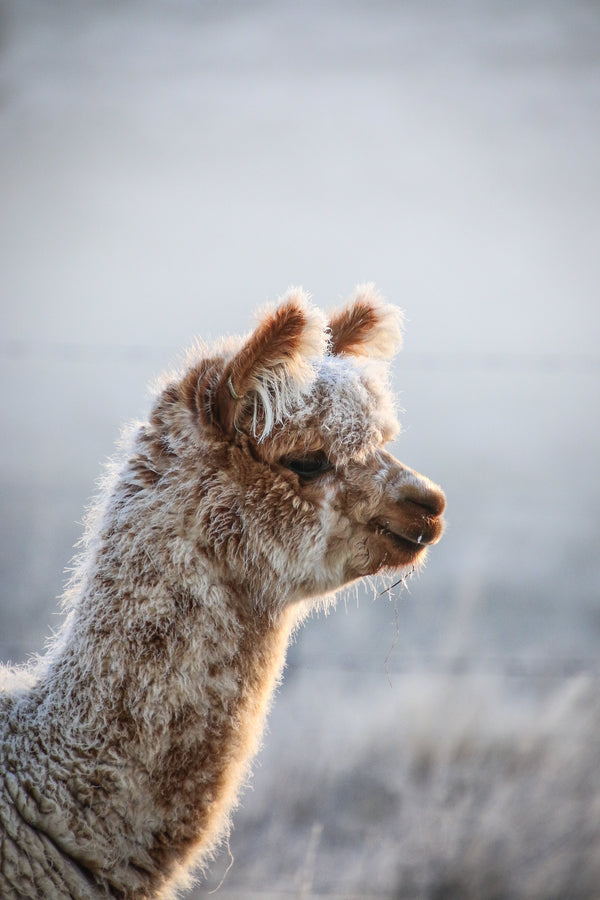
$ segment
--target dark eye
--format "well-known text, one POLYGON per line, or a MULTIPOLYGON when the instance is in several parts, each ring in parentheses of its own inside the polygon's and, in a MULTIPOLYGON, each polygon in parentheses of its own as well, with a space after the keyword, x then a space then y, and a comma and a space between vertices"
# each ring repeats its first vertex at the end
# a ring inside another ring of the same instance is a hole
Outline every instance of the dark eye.
POLYGON ((304 480, 313 480, 330 470, 332 466, 325 454, 321 453, 319 454, 296 458, 286 458, 281 461, 282 465, 292 471, 304 480))

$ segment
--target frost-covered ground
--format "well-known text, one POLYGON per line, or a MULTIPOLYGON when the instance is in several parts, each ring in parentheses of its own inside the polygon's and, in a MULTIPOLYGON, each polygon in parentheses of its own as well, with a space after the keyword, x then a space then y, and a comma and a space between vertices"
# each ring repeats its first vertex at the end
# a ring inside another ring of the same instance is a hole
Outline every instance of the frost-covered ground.
MULTIPOLYGON (((253 781, 235 818, 231 847, 235 861, 220 891, 221 897, 600 897, 600 712, 598 701, 600 617, 600 356, 598 352, 600 260, 600 11, 588 2, 475 3, 309 2, 40 2, 0 2, 1 289, 0 364, 0 657, 19 661, 44 644, 87 497, 123 421, 144 414, 147 382, 193 337, 248 330, 255 307, 301 282, 322 306, 335 306, 357 281, 372 280, 409 315, 405 349, 394 368, 406 429, 395 449, 401 459, 443 484, 448 496, 448 532, 409 591, 351 593, 333 616, 310 621, 294 645, 253 781)), ((217 885, 230 859, 224 850, 199 898, 217 885)))

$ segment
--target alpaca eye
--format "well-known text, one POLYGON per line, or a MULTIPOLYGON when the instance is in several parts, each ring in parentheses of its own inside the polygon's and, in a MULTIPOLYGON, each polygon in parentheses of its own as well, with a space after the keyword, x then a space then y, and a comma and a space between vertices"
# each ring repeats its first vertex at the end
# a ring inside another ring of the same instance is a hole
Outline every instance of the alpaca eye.
POLYGON ((299 458, 290 458, 282 460, 282 465, 292 471, 304 480, 313 480, 330 470, 332 466, 325 454, 320 454, 299 458))

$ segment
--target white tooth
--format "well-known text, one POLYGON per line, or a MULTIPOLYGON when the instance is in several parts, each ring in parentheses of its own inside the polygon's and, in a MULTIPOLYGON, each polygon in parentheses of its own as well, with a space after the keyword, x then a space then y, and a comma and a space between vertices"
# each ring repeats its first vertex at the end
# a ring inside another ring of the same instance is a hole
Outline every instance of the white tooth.
POLYGON ((421 533, 417 539, 417 543, 420 544, 422 542, 423 534, 421 533))

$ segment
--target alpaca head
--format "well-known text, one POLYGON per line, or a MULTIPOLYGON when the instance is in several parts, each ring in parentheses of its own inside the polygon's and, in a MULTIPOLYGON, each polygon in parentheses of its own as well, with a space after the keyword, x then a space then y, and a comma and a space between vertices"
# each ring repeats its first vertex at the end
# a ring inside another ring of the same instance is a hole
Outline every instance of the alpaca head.
POLYGON ((327 321, 300 290, 292 290, 278 307, 264 315, 255 331, 243 341, 226 341, 213 351, 193 351, 183 373, 170 379, 158 394, 143 443, 161 447, 153 466, 176 490, 178 505, 171 514, 178 520, 179 559, 193 582, 194 558, 210 559, 211 570, 231 583, 243 586, 257 603, 281 605, 302 598, 324 595, 364 575, 413 567, 424 558, 427 546, 440 539, 445 501, 442 491, 427 479, 398 462, 384 447, 399 431, 387 382, 386 360, 401 343, 400 311, 382 302, 372 287, 359 288, 350 304, 327 321))

